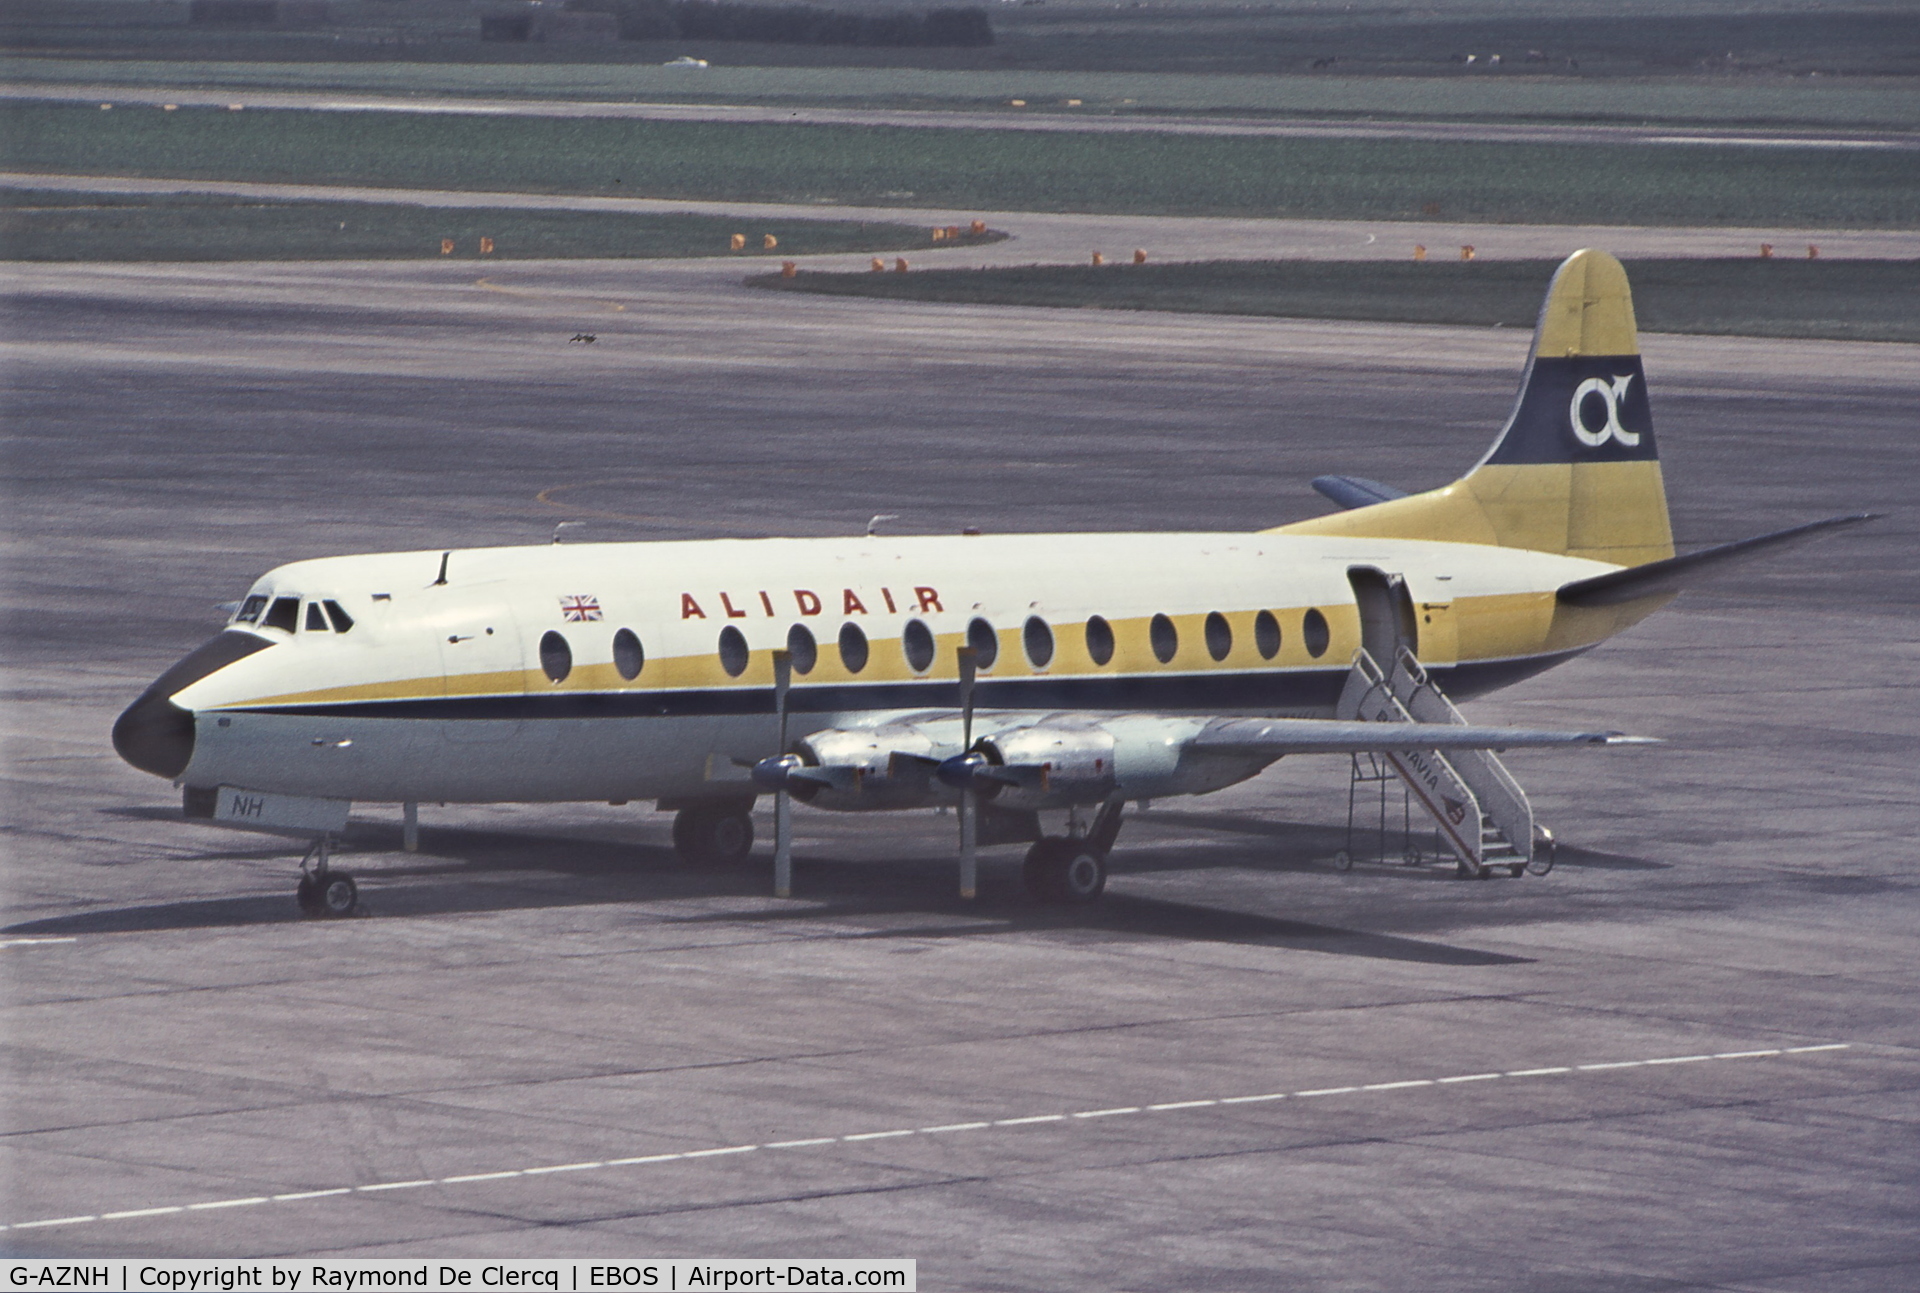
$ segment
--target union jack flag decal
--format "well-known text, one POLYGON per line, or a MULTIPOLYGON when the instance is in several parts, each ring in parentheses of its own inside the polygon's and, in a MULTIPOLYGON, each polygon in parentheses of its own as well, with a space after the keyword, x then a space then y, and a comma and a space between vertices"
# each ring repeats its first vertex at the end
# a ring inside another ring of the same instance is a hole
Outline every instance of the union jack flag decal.
POLYGON ((574 595, 559 598, 563 617, 566 622, 590 622, 603 620, 602 610, 595 596, 574 595))

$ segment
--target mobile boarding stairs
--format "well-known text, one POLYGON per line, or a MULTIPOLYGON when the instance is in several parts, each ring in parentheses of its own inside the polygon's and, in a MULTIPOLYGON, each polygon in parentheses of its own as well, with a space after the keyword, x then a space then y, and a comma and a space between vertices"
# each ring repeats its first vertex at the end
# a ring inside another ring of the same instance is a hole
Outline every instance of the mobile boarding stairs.
MULTIPOLYGON (((1353 866, 1357 801, 1362 785, 1377 786, 1379 798, 1378 856, 1385 860, 1387 829, 1387 786, 1396 778, 1405 785, 1401 822, 1407 843, 1401 860, 1411 864, 1427 860, 1413 844, 1411 804, 1416 801, 1432 816, 1444 847, 1437 856, 1453 855, 1460 878, 1489 878, 1495 866, 1504 866, 1512 876, 1545 875, 1553 866, 1554 841, 1550 832, 1536 823, 1526 794, 1492 750, 1410 750, 1352 756, 1348 812, 1348 845, 1334 860, 1343 871, 1353 866)), ((1347 720, 1463 725, 1467 722, 1411 652, 1399 646, 1388 673, 1363 649, 1359 650, 1337 706, 1336 718, 1347 720)))

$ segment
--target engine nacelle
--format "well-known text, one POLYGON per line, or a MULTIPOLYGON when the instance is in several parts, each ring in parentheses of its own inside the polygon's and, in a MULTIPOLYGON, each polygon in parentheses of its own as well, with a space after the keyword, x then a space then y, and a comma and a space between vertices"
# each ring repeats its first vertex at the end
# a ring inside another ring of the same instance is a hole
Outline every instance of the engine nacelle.
POLYGON ((856 730, 827 729, 798 741, 779 774, 769 772, 766 781, 778 777, 797 799, 815 806, 844 811, 884 810, 952 803, 955 795, 933 778, 933 771, 942 760, 959 752, 958 729, 951 735, 911 723, 856 730))
POLYGON ((1116 742, 1113 733, 1100 726, 1079 728, 1039 725, 998 733, 979 742, 978 748, 1008 781, 997 798, 1004 802, 1083 803, 1102 801, 1117 787, 1116 742))

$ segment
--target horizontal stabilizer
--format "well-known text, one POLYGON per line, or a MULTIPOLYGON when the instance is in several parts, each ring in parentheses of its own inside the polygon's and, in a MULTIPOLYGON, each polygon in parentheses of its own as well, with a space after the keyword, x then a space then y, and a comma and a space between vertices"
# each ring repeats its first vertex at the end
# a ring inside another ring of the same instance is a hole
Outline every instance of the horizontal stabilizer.
POLYGON ((1643 564, 1568 583, 1556 592, 1560 603, 1582 607, 1615 605, 1655 594, 1670 593, 1703 583, 1745 562, 1791 547, 1825 533, 1876 519, 1878 514, 1866 513, 1838 516, 1705 549, 1698 552, 1643 564))
POLYGON ((1323 475, 1312 479, 1311 484, 1314 489, 1344 509, 1350 510, 1407 497, 1406 492, 1370 479, 1341 475, 1323 475))
POLYGON ((1431 723, 1379 722, 1302 719, 1218 719, 1197 734, 1189 747, 1194 753, 1276 758, 1290 754, 1337 753, 1389 753, 1408 750, 1508 749, 1657 743, 1657 738, 1630 737, 1616 732, 1577 732, 1431 723))

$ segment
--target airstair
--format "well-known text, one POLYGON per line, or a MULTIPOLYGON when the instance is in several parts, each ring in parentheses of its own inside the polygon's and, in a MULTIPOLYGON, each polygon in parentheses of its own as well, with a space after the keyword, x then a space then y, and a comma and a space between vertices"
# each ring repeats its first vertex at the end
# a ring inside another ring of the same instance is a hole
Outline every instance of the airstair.
MULTIPOLYGON (((1380 795, 1379 853, 1385 855, 1388 783, 1396 779, 1403 783, 1402 826, 1407 845, 1401 860, 1414 864, 1426 860, 1413 846, 1411 803, 1417 800, 1434 821, 1445 853, 1453 855, 1459 876, 1486 878, 1500 865, 1516 878, 1526 872, 1544 876, 1553 866, 1552 834, 1537 824, 1524 791, 1493 752, 1481 750, 1440 751, 1416 749, 1353 757, 1349 797, 1347 867, 1353 863, 1357 803, 1361 785, 1375 785, 1380 795)), ((1365 650, 1358 651, 1336 711, 1337 719, 1463 725, 1467 722, 1415 657, 1403 647, 1396 651, 1391 671, 1385 673, 1365 650)))

